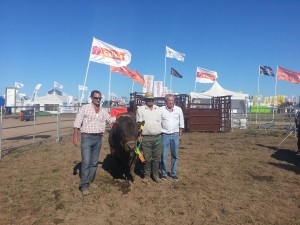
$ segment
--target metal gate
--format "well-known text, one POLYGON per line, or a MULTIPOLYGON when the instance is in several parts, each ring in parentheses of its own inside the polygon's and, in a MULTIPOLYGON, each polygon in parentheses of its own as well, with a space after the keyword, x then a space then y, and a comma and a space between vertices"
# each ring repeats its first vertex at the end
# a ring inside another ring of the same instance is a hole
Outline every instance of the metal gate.
MULTIPOLYGON (((180 107, 183 111, 185 122, 185 132, 200 131, 223 131, 227 132, 231 130, 231 96, 213 97, 212 99, 208 99, 208 102, 204 104, 202 103, 196 103, 192 102, 190 96, 186 94, 175 95, 175 104, 180 107)), ((138 106, 143 105, 143 93, 139 93, 135 92, 130 94, 130 106, 128 111, 136 112, 138 106)), ((155 105, 161 106, 165 104, 165 97, 159 97, 155 99, 155 105)))

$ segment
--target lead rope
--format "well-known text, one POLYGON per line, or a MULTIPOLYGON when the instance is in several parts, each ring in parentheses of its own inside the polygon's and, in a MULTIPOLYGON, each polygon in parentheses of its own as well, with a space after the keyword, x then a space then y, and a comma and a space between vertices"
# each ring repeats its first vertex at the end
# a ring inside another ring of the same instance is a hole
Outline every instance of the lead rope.
MULTIPOLYGON (((140 148, 142 141, 140 142, 135 146, 137 146, 135 150, 134 151, 136 155, 138 155, 139 158, 142 163, 146 162, 145 161, 145 160, 141 152, 140 153, 140 148)), ((144 127, 142 124, 140 127, 140 132, 141 134, 144 127)))

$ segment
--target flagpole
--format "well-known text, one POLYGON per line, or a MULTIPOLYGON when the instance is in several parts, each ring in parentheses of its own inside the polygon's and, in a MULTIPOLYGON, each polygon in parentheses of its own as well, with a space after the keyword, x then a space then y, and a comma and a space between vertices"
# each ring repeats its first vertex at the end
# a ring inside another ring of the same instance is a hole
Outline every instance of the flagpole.
MULTIPOLYGON (((54 84, 55 80, 53 83, 54 87, 53 91, 54 103, 54 108, 56 104, 56 102, 55 93, 56 95, 55 88, 55 82, 54 84)), ((56 111, 57 111, 57 110, 56 109, 56 111)))
POLYGON ((170 74, 170 90, 172 90, 172 74, 170 74))
POLYGON ((78 86, 78 101, 80 98, 80 88, 78 86))
POLYGON ((277 98, 276 97, 277 93, 277 84, 278 70, 278 65, 277 68, 276 78, 275 87, 275 92, 273 107, 273 116, 272 120, 274 123, 274 118, 275 104, 277 104, 277 98), (275 100, 276 99, 276 101, 275 100))
POLYGON ((110 108, 110 94, 111 90, 110 92, 111 82, 111 69, 110 71, 109 77, 109 81, 108 94, 108 102, 110 108))
MULTIPOLYGON (((85 78, 83 87, 82 94, 80 101, 80 106, 81 104, 83 99, 86 83, 87 77, 89 69, 90 59, 89 59, 87 68, 85 78)), ((93 40, 92 43, 90 53, 91 54, 93 46, 93 40)), ((94 38, 93 39, 94 41, 94 38)))
POLYGON ((195 80, 194 92, 196 92, 196 85, 197 81, 196 83, 197 79, 197 74, 195 80))
POLYGON ((86 83, 87 77, 89 69, 90 61, 89 59, 87 68, 84 82, 83 87, 82 93, 80 101, 80 106, 81 104, 83 99, 86 83))
POLYGON ((257 124, 258 110, 258 104, 259 100, 258 102, 259 92, 260 92, 259 87, 260 73, 260 67, 259 65, 258 72, 258 88, 257 101, 257 105, 256 110, 257 108, 256 115, 256 124, 257 124))
POLYGON ((165 65, 164 72, 164 86, 166 86, 166 54, 165 56, 165 62, 164 67, 165 65))
POLYGON ((133 93, 134 85, 134 79, 132 85, 132 89, 131 93, 133 93))

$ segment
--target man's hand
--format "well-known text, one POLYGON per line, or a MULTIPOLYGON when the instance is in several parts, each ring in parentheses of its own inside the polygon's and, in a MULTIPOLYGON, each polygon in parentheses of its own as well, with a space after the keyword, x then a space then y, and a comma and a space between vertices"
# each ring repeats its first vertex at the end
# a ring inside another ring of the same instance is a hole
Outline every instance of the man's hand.
POLYGON ((142 135, 139 135, 138 138, 138 142, 142 142, 142 135))
POLYGON ((79 141, 78 136, 75 136, 74 134, 73 140, 73 144, 77 147, 79 145, 79 141))

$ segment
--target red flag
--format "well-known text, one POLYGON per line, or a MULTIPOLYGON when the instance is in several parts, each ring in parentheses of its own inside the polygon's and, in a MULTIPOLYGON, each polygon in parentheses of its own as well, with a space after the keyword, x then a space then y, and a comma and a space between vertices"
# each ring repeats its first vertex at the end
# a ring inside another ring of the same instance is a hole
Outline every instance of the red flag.
POLYGON ((133 79, 134 79, 135 76, 132 70, 125 66, 122 67, 118 67, 110 66, 110 71, 113 72, 120 73, 129 77, 133 79))
POLYGON ((144 86, 145 86, 145 81, 143 77, 135 70, 133 71, 127 67, 126 66, 120 67, 118 67, 110 66, 110 71, 113 72, 120 73, 129 77, 133 79, 133 81, 141 84, 144 86))
POLYGON ((291 82, 295 84, 298 84, 300 81, 300 72, 296 72, 277 66, 277 80, 285 80, 291 82))
POLYGON ((146 84, 144 77, 142 77, 135 69, 134 72, 133 72, 135 76, 135 78, 133 78, 135 82, 137 82, 141 84, 142 84, 145 88, 146 84))

